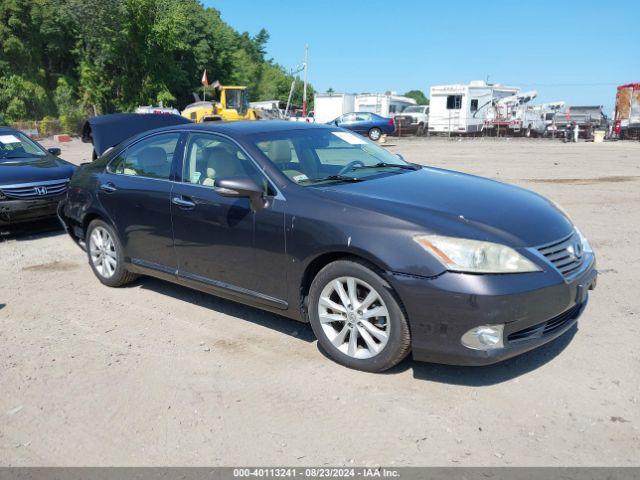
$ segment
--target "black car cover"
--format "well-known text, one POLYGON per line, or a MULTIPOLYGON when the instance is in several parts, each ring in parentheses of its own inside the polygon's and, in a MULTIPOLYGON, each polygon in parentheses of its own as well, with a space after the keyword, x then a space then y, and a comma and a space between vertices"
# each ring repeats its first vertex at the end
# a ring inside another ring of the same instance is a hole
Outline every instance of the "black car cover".
POLYGON ((108 149, 140 133, 158 128, 175 125, 191 123, 191 121, 178 115, 170 114, 147 114, 125 113, 117 113, 115 114, 103 115, 89 118, 83 126, 82 133, 82 141, 88 143, 93 143, 94 149, 94 158, 101 155, 108 149))

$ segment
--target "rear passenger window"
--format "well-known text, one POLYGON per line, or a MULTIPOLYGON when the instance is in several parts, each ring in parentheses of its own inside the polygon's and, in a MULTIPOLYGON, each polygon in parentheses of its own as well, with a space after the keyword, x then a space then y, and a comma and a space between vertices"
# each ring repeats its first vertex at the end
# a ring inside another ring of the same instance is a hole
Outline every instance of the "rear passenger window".
POLYGON ((152 136, 135 144, 127 149, 110 164, 109 169, 113 173, 151 178, 166 179, 170 179, 172 160, 179 141, 180 133, 167 133, 152 136))

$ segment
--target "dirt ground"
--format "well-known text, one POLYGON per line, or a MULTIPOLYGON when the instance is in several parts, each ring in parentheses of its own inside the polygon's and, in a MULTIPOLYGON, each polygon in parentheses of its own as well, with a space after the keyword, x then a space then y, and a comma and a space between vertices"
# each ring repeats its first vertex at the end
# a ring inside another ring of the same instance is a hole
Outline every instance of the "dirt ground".
MULTIPOLYGON (((128 288, 112 289, 103 286, 93 277, 84 253, 59 231, 24 229, 4 233, 0 242, 0 465, 445 465, 616 465, 640 465, 640 273, 640 142, 563 144, 559 141, 514 139, 389 139, 390 148, 403 154, 407 160, 470 172, 513 183, 543 194, 562 204, 590 240, 598 256, 600 279, 578 329, 531 353, 495 366, 476 368, 449 367, 413 362, 410 358, 387 374, 368 374, 346 369, 324 358, 308 326, 281 317, 153 279, 141 279, 128 288)), ((63 157, 80 164, 91 157, 86 144, 62 144, 63 157)))

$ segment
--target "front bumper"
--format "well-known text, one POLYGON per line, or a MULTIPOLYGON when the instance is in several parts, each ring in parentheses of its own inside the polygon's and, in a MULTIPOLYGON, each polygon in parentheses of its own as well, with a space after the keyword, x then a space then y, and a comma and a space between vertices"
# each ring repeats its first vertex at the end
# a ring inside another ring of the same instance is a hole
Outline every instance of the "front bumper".
POLYGON ((595 288, 597 277, 594 257, 586 262, 586 267, 572 281, 565 281, 559 273, 551 270, 547 271, 513 275, 473 275, 448 272, 434 278, 427 278, 391 273, 388 278, 399 295, 407 312, 412 338, 412 353, 415 360, 455 365, 486 365, 499 362, 536 348, 560 336, 574 326, 587 305, 588 291, 595 288), (473 350, 461 344, 461 336, 474 326, 504 324, 504 348, 490 350, 473 350))
POLYGON ((0 225, 8 225, 38 220, 46 218, 53 218, 56 216, 57 206, 60 200, 64 199, 64 194, 54 196, 41 199, 15 200, 0 200, 0 225))

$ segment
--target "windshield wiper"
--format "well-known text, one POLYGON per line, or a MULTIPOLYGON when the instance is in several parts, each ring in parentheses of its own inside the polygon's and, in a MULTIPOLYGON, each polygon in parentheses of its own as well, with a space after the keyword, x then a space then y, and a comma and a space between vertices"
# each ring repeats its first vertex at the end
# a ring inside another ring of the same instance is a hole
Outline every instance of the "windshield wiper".
POLYGON ((379 162, 379 163, 372 165, 353 166, 352 170, 365 169, 373 169, 384 168, 395 167, 407 170, 418 170, 422 168, 416 165, 408 164, 395 164, 383 162, 379 162))
POLYGON ((298 182, 301 183, 322 182, 325 181, 335 181, 354 182, 358 182, 362 180, 361 178, 335 174, 337 175, 330 175, 325 177, 305 179, 298 182))

